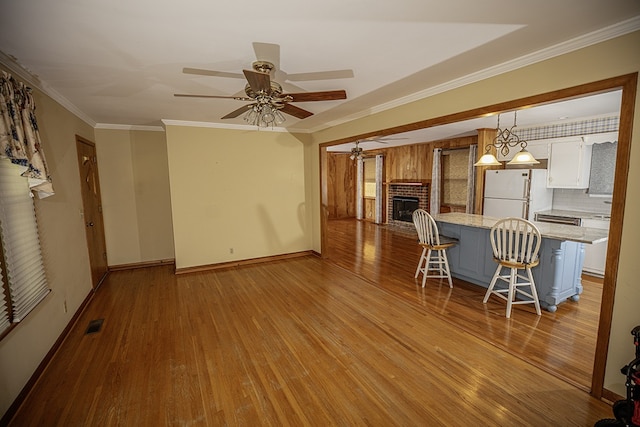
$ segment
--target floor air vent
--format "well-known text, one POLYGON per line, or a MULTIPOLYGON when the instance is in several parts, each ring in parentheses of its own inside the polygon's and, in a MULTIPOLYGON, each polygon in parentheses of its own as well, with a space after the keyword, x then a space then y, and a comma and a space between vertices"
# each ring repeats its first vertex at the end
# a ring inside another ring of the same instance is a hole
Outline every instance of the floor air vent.
POLYGON ((101 328, 104 321, 104 319, 97 319, 89 322, 89 325, 85 333, 86 334, 91 334, 99 332, 101 328))

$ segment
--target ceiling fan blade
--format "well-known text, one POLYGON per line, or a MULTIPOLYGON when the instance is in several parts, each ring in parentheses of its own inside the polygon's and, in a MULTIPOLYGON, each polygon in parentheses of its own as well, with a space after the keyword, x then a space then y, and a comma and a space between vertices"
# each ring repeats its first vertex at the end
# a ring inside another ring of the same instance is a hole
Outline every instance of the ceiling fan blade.
POLYGON ((281 111, 297 118, 303 119, 313 115, 313 113, 288 103, 279 111, 281 111))
POLYGON ((234 73, 217 71, 211 70, 192 68, 185 67, 183 69, 183 73, 188 74, 200 75, 207 76, 224 77, 231 78, 243 78, 244 76, 239 73, 234 73))
POLYGON ((353 70, 345 69, 347 70, 337 70, 316 72, 300 73, 288 74, 287 76, 288 80, 293 81, 302 81, 323 80, 336 79, 353 78, 354 74, 353 70))
POLYGON ((273 64, 275 69, 278 70, 280 69, 280 46, 277 44, 257 42, 252 43, 256 58, 259 61, 267 61, 273 64))
POLYGON ((253 101, 253 99, 248 97, 228 96, 209 95, 187 94, 174 94, 175 97, 180 97, 201 98, 209 98, 228 99, 232 99, 242 101, 253 101))
POLYGON ((283 96, 290 96, 293 98, 293 102, 323 101, 336 100, 347 99, 346 90, 335 90, 333 91, 311 92, 295 93, 291 93, 283 94, 283 96))
POLYGON ((247 104, 229 113, 223 117, 221 118, 224 119, 235 118, 239 116, 252 108, 254 104, 247 104))
POLYGON ((250 70, 242 70, 251 88, 256 94, 262 92, 269 93, 271 89, 270 78, 269 74, 250 70))
POLYGON ((386 144, 392 141, 408 139, 409 138, 403 137, 369 137, 371 138, 366 138, 359 141, 362 142, 374 142, 386 144))

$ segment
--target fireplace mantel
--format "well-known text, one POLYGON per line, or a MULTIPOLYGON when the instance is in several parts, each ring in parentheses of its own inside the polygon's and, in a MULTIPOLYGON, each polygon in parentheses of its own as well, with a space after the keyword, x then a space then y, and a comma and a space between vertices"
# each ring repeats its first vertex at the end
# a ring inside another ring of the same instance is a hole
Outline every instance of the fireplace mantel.
POLYGON ((415 186, 427 186, 429 185, 431 181, 429 180, 395 180, 387 182, 388 185, 394 186, 398 185, 415 186))

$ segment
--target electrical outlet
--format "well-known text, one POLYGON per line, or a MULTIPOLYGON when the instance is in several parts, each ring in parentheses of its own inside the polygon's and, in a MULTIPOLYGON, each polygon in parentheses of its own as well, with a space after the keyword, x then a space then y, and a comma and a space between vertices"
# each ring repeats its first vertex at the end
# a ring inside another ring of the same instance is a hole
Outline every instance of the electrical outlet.
POLYGON ((234 253, 234 248, 229 248, 229 253, 232 254, 234 253))

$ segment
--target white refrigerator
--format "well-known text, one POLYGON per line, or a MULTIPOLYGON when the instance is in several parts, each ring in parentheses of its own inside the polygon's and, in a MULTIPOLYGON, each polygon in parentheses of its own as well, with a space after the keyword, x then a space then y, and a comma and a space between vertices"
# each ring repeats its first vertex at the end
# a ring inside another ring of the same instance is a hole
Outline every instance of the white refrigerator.
POLYGON ((533 221, 536 212, 552 209, 553 190, 546 187, 547 175, 547 169, 503 169, 501 170, 486 170, 485 175, 485 182, 483 214, 499 218, 510 217, 520 217, 533 221))

